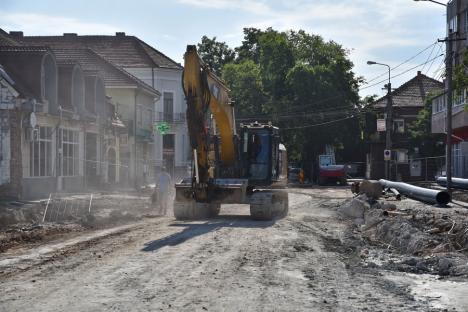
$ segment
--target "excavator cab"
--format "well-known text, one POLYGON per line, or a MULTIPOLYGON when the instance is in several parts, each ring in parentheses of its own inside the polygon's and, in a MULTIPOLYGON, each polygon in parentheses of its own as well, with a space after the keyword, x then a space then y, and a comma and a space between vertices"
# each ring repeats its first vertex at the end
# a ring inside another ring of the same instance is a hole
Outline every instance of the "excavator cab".
POLYGON ((241 176, 249 180, 249 185, 258 186, 269 186, 276 183, 285 182, 287 169, 286 151, 283 145, 280 144, 279 129, 269 124, 261 124, 256 122, 248 125, 242 124, 240 128, 240 139, 242 172, 241 176))

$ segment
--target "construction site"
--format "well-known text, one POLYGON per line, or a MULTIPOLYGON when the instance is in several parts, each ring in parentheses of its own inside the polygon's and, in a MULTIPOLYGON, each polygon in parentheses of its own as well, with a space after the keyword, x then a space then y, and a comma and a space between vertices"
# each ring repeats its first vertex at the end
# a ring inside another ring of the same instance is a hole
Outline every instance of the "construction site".
POLYGON ((255 311, 260 310, 347 311, 464 311, 468 303, 465 294, 468 287, 468 211, 466 206, 452 203, 445 207, 429 205, 402 195, 398 199, 392 194, 353 194, 349 187, 290 187, 289 192, 289 214, 286 218, 268 221, 255 221, 250 219, 247 205, 223 205, 219 216, 210 220, 176 221, 172 215, 161 216, 145 195, 94 194, 92 204, 85 195, 75 199, 69 197, 57 198, 55 207, 50 203, 46 213, 46 202, 39 202, 28 207, 14 208, 16 221, 2 227, 0 265, 1 311, 44 311, 125 310, 139 311, 154 310, 192 311, 215 310, 255 311))
POLYGON ((181 0, 166 2, 67 2, 15 0, 0 3, 0 248, 0 311, 380 311, 423 312, 468 311, 468 79, 468 0, 343 1, 181 0))

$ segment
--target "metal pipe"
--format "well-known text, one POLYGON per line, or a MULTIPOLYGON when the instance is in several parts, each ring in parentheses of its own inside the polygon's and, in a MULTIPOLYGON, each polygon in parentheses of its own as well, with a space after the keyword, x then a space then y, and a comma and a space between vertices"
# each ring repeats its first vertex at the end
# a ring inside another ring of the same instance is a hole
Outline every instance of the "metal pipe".
POLYGON ((397 189, 393 188, 389 188, 388 190, 392 193, 393 193, 393 194, 397 200, 401 200, 401 195, 399 191, 397 189))
POLYGON ((379 182, 384 188, 393 188, 397 190, 408 197, 416 199, 425 202, 433 204, 437 204, 443 206, 447 205, 451 200, 450 194, 446 191, 442 191, 424 188, 400 182, 396 182, 380 179, 379 182))
MULTIPOLYGON (((463 189, 468 190, 468 179, 456 178, 452 178, 452 187, 458 189, 463 189)), ((436 180, 437 183, 442 186, 446 186, 447 184, 447 178, 445 177, 438 177, 436 180)))

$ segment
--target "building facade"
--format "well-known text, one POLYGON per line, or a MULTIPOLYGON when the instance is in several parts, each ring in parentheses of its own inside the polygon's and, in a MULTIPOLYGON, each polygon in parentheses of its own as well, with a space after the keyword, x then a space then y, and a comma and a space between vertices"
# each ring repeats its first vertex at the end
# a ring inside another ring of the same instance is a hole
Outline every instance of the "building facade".
POLYGON ((159 98, 159 92, 132 75, 111 63, 90 49, 59 49, 32 44, 28 45, 14 38, 22 37, 21 33, 15 32, 13 37, 2 31, 0 35, 0 62, 2 75, 9 78, 2 78, 0 116, 1 125, 0 166, 1 174, 0 193, 19 198, 43 198, 54 192, 79 192, 91 189, 118 185, 127 186, 142 185, 149 182, 150 178, 147 163, 151 162, 151 150, 154 104, 159 98))
MULTIPOLYGON (((452 140, 453 144, 452 149, 452 174, 456 177, 468 178, 468 112, 466 108, 468 104, 468 86, 463 86, 457 90, 454 90, 452 96, 452 140)), ((468 18, 468 0, 452 0, 447 7, 447 32, 451 34, 451 38, 457 40, 453 42, 453 67, 461 66, 468 49, 468 18)), ((447 116, 446 112, 447 94, 445 93, 433 99, 432 106, 432 133, 446 134, 446 122, 447 116)), ((468 68, 464 68, 465 73, 468 77, 468 68)))
MULTIPOLYGON (((442 83, 418 72, 416 76, 399 87, 392 92, 392 118, 393 126, 391 130, 392 148, 390 166, 390 179, 408 181, 421 179, 426 173, 425 163, 421 162, 418 158, 419 151, 414 148, 410 143, 410 136, 408 132, 409 125, 415 121, 420 111, 425 108, 426 97, 430 94, 436 94, 442 92, 443 87, 442 83)), ((386 132, 377 130, 370 135, 366 174, 368 178, 375 179, 385 178, 385 169, 384 153, 386 142, 386 132)), ((385 120, 386 116, 387 95, 373 102, 373 108, 376 114, 377 118, 383 120, 382 124, 386 124, 385 120)))
MULTIPOLYGON (((76 34, 65 34, 61 36, 52 36, 36 37, 24 36, 21 40, 29 44, 46 45, 55 48, 74 48, 78 49, 89 48, 114 65, 159 91, 161 99, 153 104, 153 125, 164 123, 169 126, 168 132, 164 135, 157 131, 152 132, 153 142, 148 141, 148 145, 135 152, 140 155, 150 148, 151 156, 143 168, 149 168, 148 176, 160 171, 161 166, 165 166, 172 175, 177 178, 186 176, 191 157, 189 145, 188 133, 185 119, 186 105, 182 87, 182 66, 135 36, 129 36, 122 32, 118 32, 113 36, 80 36, 76 34)), ((110 92, 114 100, 117 95, 128 97, 121 92, 110 92)), ((118 109, 123 109, 120 105, 116 103, 118 109)))

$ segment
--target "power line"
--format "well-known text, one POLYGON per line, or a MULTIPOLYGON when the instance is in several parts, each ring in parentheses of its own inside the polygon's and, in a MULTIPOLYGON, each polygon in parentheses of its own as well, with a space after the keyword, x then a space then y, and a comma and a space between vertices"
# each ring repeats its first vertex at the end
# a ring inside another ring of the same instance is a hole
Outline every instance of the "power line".
POLYGON ((355 118, 355 116, 353 115, 345 118, 334 120, 317 124, 314 124, 302 126, 285 128, 281 128, 281 130, 286 130, 303 129, 308 128, 325 125, 342 121, 353 118, 355 118))
MULTIPOLYGON (((407 63, 415 58, 430 48, 436 45, 438 43, 437 41, 433 43, 419 52, 415 55, 404 61, 391 69, 392 70, 394 70, 407 63)), ((385 72, 367 81, 365 84, 369 84, 370 82, 374 81, 383 76, 387 74, 387 72, 385 72)))
MULTIPOLYGON (((427 59, 428 60, 431 58, 436 46, 435 44, 434 44, 431 50, 431 51, 428 56, 427 59)), ((423 72, 426 66, 426 64, 422 67, 421 72, 423 72)))
MULTIPOLYGON (((433 60, 428 68, 426 72, 426 76, 427 75, 432 67, 433 63, 434 65, 435 60, 433 60)), ((442 44, 439 44, 439 48, 437 52, 436 51, 436 55, 440 53, 442 49, 442 44)), ((423 69, 424 71, 424 68, 423 69)))
MULTIPOLYGON (((445 54, 441 54, 425 62, 408 69, 405 71, 393 76, 391 76, 391 78, 395 78, 400 76, 419 67, 440 57, 444 55, 445 54)), ((361 91, 375 86, 387 81, 389 79, 385 79, 373 84, 359 89, 361 91)))

